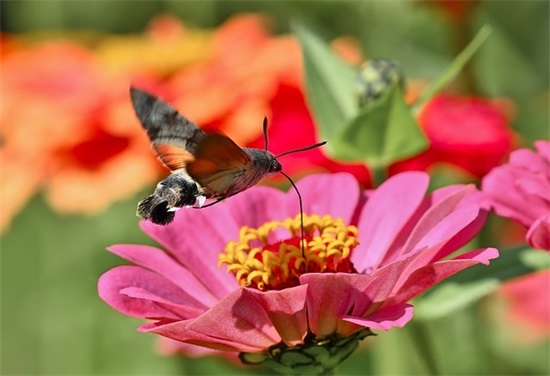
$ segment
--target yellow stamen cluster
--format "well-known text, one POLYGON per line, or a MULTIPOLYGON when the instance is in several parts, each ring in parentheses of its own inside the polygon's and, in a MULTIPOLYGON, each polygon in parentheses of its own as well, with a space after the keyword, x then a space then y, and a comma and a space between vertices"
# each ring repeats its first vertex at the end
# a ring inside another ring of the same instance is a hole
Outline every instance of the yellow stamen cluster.
POLYGON ((350 260, 352 250, 358 243, 358 229, 354 226, 345 226, 341 218, 335 219, 329 215, 322 216, 304 214, 304 237, 302 250, 300 215, 281 221, 270 221, 257 228, 241 227, 238 241, 230 241, 227 245, 224 253, 220 254, 218 265, 227 265, 228 271, 234 273, 241 286, 253 287, 263 291, 270 290, 278 290, 298 285, 300 275, 313 272, 354 272, 353 266, 350 260), (290 238, 274 243, 269 243, 271 234, 279 228, 286 229, 290 234, 290 238))

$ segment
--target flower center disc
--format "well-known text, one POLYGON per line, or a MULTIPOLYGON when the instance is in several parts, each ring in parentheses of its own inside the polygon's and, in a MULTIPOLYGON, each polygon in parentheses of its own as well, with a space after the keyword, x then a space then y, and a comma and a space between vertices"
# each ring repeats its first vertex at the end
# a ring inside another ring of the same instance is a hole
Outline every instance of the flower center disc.
POLYGON ((300 214, 295 217, 281 221, 270 221, 257 228, 251 228, 246 226, 241 228, 238 241, 231 241, 227 244, 224 253, 220 254, 218 265, 226 265, 229 272, 233 273, 241 286, 256 288, 262 291, 277 290, 299 285, 299 276, 306 273, 322 273, 337 272, 354 273, 355 269, 350 259, 351 253, 358 243, 358 229, 354 226, 345 226, 341 218, 334 218, 329 215, 321 216, 303 214, 304 226, 303 250, 301 244, 301 235, 300 214), (270 243, 270 240, 279 229, 283 229, 290 233, 290 238, 270 243))

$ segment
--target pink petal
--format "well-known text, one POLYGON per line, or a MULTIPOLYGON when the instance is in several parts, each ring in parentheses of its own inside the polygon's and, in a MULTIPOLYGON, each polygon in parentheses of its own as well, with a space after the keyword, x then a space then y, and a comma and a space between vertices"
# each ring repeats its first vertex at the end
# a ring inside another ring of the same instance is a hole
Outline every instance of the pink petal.
POLYGON ((447 260, 424 266, 411 273, 409 277, 399 286, 399 290, 391 300, 392 304, 400 303, 408 301, 442 280, 466 268, 479 263, 487 265, 491 259, 498 257, 498 251, 493 248, 485 248, 466 253, 452 260, 447 260))
POLYGON ((519 189, 517 183, 529 175, 529 172, 516 166, 508 165, 504 165, 493 169, 482 181, 482 191, 491 200, 493 208, 498 215, 516 220, 527 227, 537 218, 544 214, 544 208, 538 205, 530 205, 531 198, 526 196, 525 192, 519 189))
POLYGON ((175 313, 180 319, 187 319, 196 317, 203 313, 205 309, 200 309, 196 308, 186 305, 178 304, 138 287, 128 287, 120 290, 120 294, 122 294, 135 299, 140 299, 153 302, 166 309, 170 311, 175 313))
POLYGON ((528 243, 534 248, 543 250, 550 251, 550 214, 547 214, 534 222, 529 229, 526 236, 528 243))
POLYGON ((526 197, 529 197, 532 205, 535 205, 535 207, 539 207, 546 212, 550 211, 550 181, 541 176, 532 175, 534 176, 524 176, 520 181, 516 182, 516 186, 520 192, 524 192, 526 197))
MULTIPOLYGON (((345 224, 350 224, 353 215, 357 207, 360 196, 360 192, 358 182, 351 174, 345 173, 337 173, 333 174, 317 174, 308 176, 301 179, 297 184, 303 200, 305 214, 317 214, 321 216, 328 214, 335 218, 341 217, 345 224)), ((288 199, 287 209, 291 212, 296 214, 300 211, 297 198, 292 200, 288 199)), ((291 189, 287 194, 295 194, 291 189)))
POLYGON ((235 364, 240 363, 237 352, 222 351, 211 349, 205 347, 177 341, 164 337, 159 337, 155 344, 155 350, 162 356, 183 355, 190 358, 202 358, 208 356, 222 357, 235 364))
MULTIPOLYGON (((546 163, 550 164, 550 141, 543 140, 539 140, 534 142, 535 147, 539 154, 546 162, 546 163)), ((548 173, 548 170, 545 171, 548 173)))
MULTIPOLYGON (((474 205, 459 208, 443 218, 426 233, 423 238, 412 244, 407 245, 411 248, 404 251, 406 254, 415 250, 423 249, 423 252, 416 252, 415 260, 401 278, 406 278, 411 270, 430 263, 433 259, 437 260, 447 256, 448 253, 443 253, 443 248, 447 251, 451 252, 459 248, 459 245, 465 245, 471 238, 466 236, 476 233, 472 231, 466 231, 463 237, 458 235, 471 224, 475 222, 481 215, 478 207, 474 205)), ((479 230, 478 226, 473 226, 473 230, 479 230)))
POLYGON ((397 304, 391 306, 383 307, 365 318, 349 316, 344 316, 342 320, 372 329, 388 330, 394 327, 402 327, 412 319, 414 310, 412 305, 407 304, 397 304))
POLYGON ((365 272, 377 267, 401 230, 422 202, 430 179, 427 174, 419 172, 407 172, 393 176, 380 186, 371 196, 365 205, 360 216, 358 226, 361 242, 354 252, 352 259, 356 268, 360 272, 365 272))
POLYGON ((544 160, 542 156, 536 152, 529 149, 526 148, 513 151, 510 155, 509 160, 509 164, 515 167, 519 167, 519 168, 527 173, 540 173, 547 174, 548 168, 548 162, 544 160))
POLYGON ((263 292, 249 288, 247 291, 256 297, 262 306, 277 331, 284 342, 289 345, 295 345, 303 342, 303 338, 307 332, 306 300, 307 286, 304 285, 294 287, 278 291, 271 291, 263 292))
POLYGON ((159 334, 176 340, 199 344, 212 348, 220 348, 218 345, 229 346, 239 351, 253 352, 264 350, 282 340, 273 326, 267 314, 256 297, 245 289, 241 289, 233 292, 208 311, 195 319, 162 325, 150 326, 143 327, 144 330, 159 334))
MULTIPOLYGON (((361 293, 366 290, 372 279, 370 276, 358 274, 330 273, 313 273, 300 276, 300 284, 308 284, 307 297, 307 302, 309 326, 311 330, 319 338, 335 333, 350 333, 350 325, 342 322, 341 317, 351 312, 359 298, 364 299, 361 293)), ((351 331, 357 330, 353 327, 351 331)))
POLYGON ((457 205, 468 193, 472 192, 476 188, 472 185, 468 185, 456 190, 440 200, 427 210, 418 221, 416 225, 412 230, 403 248, 402 254, 406 254, 416 248, 422 239, 440 222, 454 211, 457 205))
POLYGON ((234 222, 240 227, 245 226, 256 228, 267 222, 275 220, 283 220, 290 216, 285 206, 286 196, 284 192, 274 188, 261 186, 257 186, 228 199, 225 203, 226 207, 230 212, 233 217, 234 222))
POLYGON ((139 332, 154 333, 175 341, 183 343, 187 343, 215 350, 241 352, 258 352, 263 350, 263 348, 241 344, 224 338, 217 338, 212 336, 206 335, 202 333, 187 329, 187 326, 191 320, 181 320, 183 321, 171 322, 161 322, 151 323, 143 325, 138 328, 139 332))
POLYGON ((441 250, 434 256, 433 260, 439 260, 447 256, 458 249, 459 249, 465 245, 477 235, 484 225, 486 221, 488 214, 486 210, 483 209, 478 212, 478 216, 474 220, 469 223, 441 248, 441 250))
POLYGON ((370 305, 384 302, 393 295, 396 286, 404 271, 412 261, 414 258, 411 256, 392 263, 376 270, 371 274, 372 278, 372 282, 368 286, 366 290, 362 291, 363 297, 355 306, 352 314, 358 316, 363 316, 368 310, 370 305))
POLYGON ((98 284, 98 292, 100 297, 108 304, 115 309, 124 314, 135 317, 144 318, 152 318, 181 319, 182 316, 161 307, 153 301, 133 298, 121 293, 121 290, 131 287, 137 287, 162 297, 166 300, 200 309, 200 305, 194 301, 179 288, 159 275, 136 266, 120 266, 112 269, 103 274, 99 279, 98 284))
POLYGON ((161 244, 164 248, 170 251, 178 261, 189 270, 193 270, 195 275, 201 276, 201 282, 208 287, 219 300, 239 287, 234 277, 223 269, 217 266, 219 253, 223 252, 228 241, 238 239, 239 228, 223 202, 211 207, 203 209, 182 209, 177 212, 174 221, 166 226, 159 226, 144 221, 140 223, 144 232, 161 244))
POLYGON ((195 299, 203 304, 205 309, 215 304, 218 300, 197 278, 193 273, 185 268, 166 253, 154 247, 143 245, 115 245, 108 248, 109 251, 133 263, 144 267, 161 275, 188 293, 195 299))
POLYGON ((411 248, 406 243, 413 243, 417 242, 419 237, 424 236, 425 231, 429 230, 438 219, 448 214, 457 206, 470 202, 483 203, 488 208, 490 207, 485 198, 480 192, 476 191, 474 186, 458 185, 453 185, 438 189, 426 196, 421 204, 403 227, 383 259, 379 266, 387 265, 399 259, 406 250, 411 248))

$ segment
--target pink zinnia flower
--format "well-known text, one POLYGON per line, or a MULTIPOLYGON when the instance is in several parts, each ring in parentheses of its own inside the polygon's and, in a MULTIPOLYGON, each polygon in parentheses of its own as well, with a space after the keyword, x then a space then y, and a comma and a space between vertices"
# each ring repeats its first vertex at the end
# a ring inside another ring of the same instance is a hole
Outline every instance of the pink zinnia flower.
POLYGON ((511 153, 509 162, 493 169, 482 181, 482 191, 488 197, 495 212, 500 216, 512 219, 524 225, 529 229, 526 236, 528 242, 532 247, 550 251, 550 141, 535 141, 536 152, 529 149, 520 149, 511 153))
POLYGON ((356 180, 348 173, 312 175, 301 180, 297 185, 304 199, 305 258, 300 247, 300 218, 296 194, 292 191, 285 193, 270 187, 255 187, 213 207, 203 210, 180 210, 172 224, 164 227, 142 222, 142 229, 169 252, 145 245, 114 245, 109 250, 137 265, 115 267, 100 277, 98 288, 100 297, 118 311, 131 316, 154 320, 140 327, 140 331, 154 333, 180 341, 216 349, 246 353, 242 358, 246 361, 280 362, 296 371, 305 370, 285 363, 285 352, 294 351, 292 359, 296 359, 298 349, 307 353, 310 360, 319 353, 307 349, 325 347, 324 361, 315 357, 317 371, 333 367, 357 346, 357 340, 371 333, 370 329, 383 330, 403 326, 413 317, 413 308, 408 301, 440 281, 470 266, 480 263, 487 264, 499 254, 494 248, 478 249, 450 257, 452 253, 467 243, 483 226, 487 213, 480 205, 478 193, 472 185, 459 185, 443 188, 425 196, 429 181, 428 175, 421 172, 407 172, 392 177, 376 190, 361 192, 356 180))

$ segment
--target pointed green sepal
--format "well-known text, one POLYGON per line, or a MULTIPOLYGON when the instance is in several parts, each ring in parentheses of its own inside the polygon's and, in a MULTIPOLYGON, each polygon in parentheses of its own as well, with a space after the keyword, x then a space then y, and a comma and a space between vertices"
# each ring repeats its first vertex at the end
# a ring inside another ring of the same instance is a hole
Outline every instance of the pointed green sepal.
POLYGON ((365 106, 357 116, 353 118, 333 140, 334 156, 342 160, 355 161, 365 161, 372 166, 386 166, 392 163, 415 155, 425 150, 428 145, 426 138, 413 117, 409 107, 405 102, 400 86, 394 82, 383 95, 365 106))

